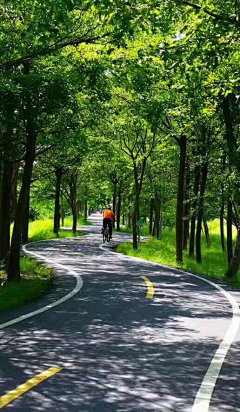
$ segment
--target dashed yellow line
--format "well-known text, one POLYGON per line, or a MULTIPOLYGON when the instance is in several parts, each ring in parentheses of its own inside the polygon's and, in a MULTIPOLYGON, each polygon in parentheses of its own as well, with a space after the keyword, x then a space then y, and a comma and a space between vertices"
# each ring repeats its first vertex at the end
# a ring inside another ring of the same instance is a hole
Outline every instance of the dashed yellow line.
POLYGON ((33 378, 21 385, 16 388, 16 389, 12 390, 5 395, 1 397, 0 398, 0 409, 1 409, 31 389, 36 386, 40 383, 54 375, 62 370, 64 368, 58 367, 52 367, 33 378))
POLYGON ((146 282, 147 286, 147 293, 146 298, 149 299, 153 299, 154 297, 154 287, 152 282, 145 276, 139 276, 146 282))

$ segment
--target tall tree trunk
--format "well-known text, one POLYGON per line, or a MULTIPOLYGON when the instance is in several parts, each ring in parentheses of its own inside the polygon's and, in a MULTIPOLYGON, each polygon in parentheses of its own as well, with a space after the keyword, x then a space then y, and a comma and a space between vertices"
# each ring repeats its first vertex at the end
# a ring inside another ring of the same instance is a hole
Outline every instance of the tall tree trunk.
POLYGON ((154 199, 154 213, 155 211, 154 218, 155 216, 154 223, 154 237, 155 235, 157 239, 160 240, 160 227, 161 209, 161 201, 159 197, 159 195, 156 195, 154 199))
MULTIPOLYGON (((224 224, 224 213, 225 209, 224 192, 224 185, 222 182, 221 187, 221 200, 220 219, 220 228, 221 242, 222 250, 224 253, 225 249, 225 243, 224 224)), ((221 171, 223 175, 226 167, 226 155, 225 153, 222 157, 221 162, 221 171)))
POLYGON ((187 163, 186 172, 186 179, 185 192, 184 213, 183 232, 183 250, 187 250, 188 241, 189 237, 189 214, 190 208, 189 199, 190 179, 190 171, 189 166, 187 163))
POLYGON ((192 203, 193 213, 192 211, 191 224, 190 238, 189 247, 189 257, 192 258, 194 257, 195 241, 195 237, 196 219, 196 214, 197 198, 199 189, 200 171, 200 166, 198 165, 199 166, 195 166, 194 173, 194 195, 195 197, 192 203))
POLYGON ((179 171, 178 182, 177 199, 176 222, 176 263, 181 266, 183 262, 183 213, 184 191, 184 178, 185 174, 186 154, 186 136, 184 135, 179 139, 180 155, 180 160, 179 171))
POLYGON ((205 236, 207 245, 209 246, 210 244, 210 235, 207 221, 205 220, 207 219, 203 219, 204 229, 205 236))
POLYGON ((74 234, 76 233, 77 229, 77 207, 76 202, 73 202, 72 207, 72 211, 73 221, 72 230, 74 234))
POLYGON ((227 277, 236 277, 239 269, 240 261, 240 227, 239 227, 237 232, 237 236, 235 249, 227 271, 226 274, 227 277))
POLYGON ((54 233, 57 234, 58 234, 60 227, 60 201, 61 187, 61 183, 63 171, 63 167, 61 167, 57 169, 55 173, 56 179, 55 198, 54 220, 54 233))
POLYGON ((153 223, 153 219, 154 203, 154 199, 151 199, 150 204, 150 212, 149 227, 149 234, 152 235, 153 223))
MULTIPOLYGON (((116 215, 116 207, 117 191, 117 183, 114 183, 114 187, 113 202, 113 208, 114 218, 116 215)), ((113 221, 113 228, 115 228, 115 218, 113 221)))
POLYGON ((25 164, 23 174, 22 184, 18 201, 16 209, 16 215, 13 230, 9 260, 8 269, 8 281, 20 281, 20 267, 19 263, 20 257, 20 250, 22 230, 22 225, 24 213, 27 205, 28 198, 30 191, 30 187, 33 167, 35 156, 35 150, 37 134, 36 134, 34 117, 33 108, 31 102, 31 95, 29 90, 27 91, 26 106, 26 120, 27 118, 26 133, 27 137, 26 148, 25 164))
POLYGON ((84 206, 84 217, 85 223, 87 221, 88 215, 88 208, 87 199, 85 199, 84 206))
POLYGON ((225 243, 224 226, 224 200, 222 200, 222 204, 220 212, 220 228, 221 240, 222 250, 224 253, 225 249, 225 243))
POLYGON ((11 188, 11 220, 12 222, 15 218, 15 216, 17 201, 17 190, 18 176, 20 164, 20 162, 17 162, 13 164, 13 170, 11 188))
POLYGON ((119 187, 118 198, 117 213, 117 231, 120 231, 120 225, 121 209, 121 190, 119 187))
POLYGON ((198 217, 196 235, 196 259, 197 263, 202 263, 201 246, 201 238, 202 224, 204 209, 204 200, 206 185, 208 169, 208 167, 206 163, 202 166, 202 175, 200 191, 200 195, 198 211, 198 217))
POLYGON ((10 249, 10 212, 11 190, 11 186, 13 167, 12 163, 8 162, 5 162, 3 169, 1 193, 1 206, 0 229, 0 260, 5 260, 10 249))
POLYGON ((23 217, 22 234, 22 243, 28 243, 29 225, 29 218, 30 200, 30 191, 27 200, 27 204, 24 213, 23 217))
POLYGON ((230 265, 233 254, 233 237, 232 233, 233 217, 232 203, 230 197, 228 197, 227 208, 227 249, 228 261, 228 265, 230 265))
POLYGON ((137 249, 138 247, 138 230, 137 225, 139 206, 139 201, 140 201, 139 197, 139 193, 137 192, 136 191, 136 195, 133 207, 132 219, 133 237, 133 249, 137 249))
POLYGON ((62 226, 64 226, 64 210, 63 197, 61 193, 61 214, 62 226))

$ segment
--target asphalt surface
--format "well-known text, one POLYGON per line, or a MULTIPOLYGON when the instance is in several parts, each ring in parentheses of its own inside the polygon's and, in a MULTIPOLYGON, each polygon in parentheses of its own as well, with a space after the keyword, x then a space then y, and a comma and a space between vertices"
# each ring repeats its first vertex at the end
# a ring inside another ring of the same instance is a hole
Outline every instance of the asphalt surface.
MULTIPOLYGON (((0 324, 49 304, 65 295, 76 286, 76 278, 71 275, 71 269, 81 276, 83 283, 81 290, 70 299, 48 311, 16 324, 0 330, 0 397, 52 366, 62 366, 63 370, 18 398, 2 409, 20 412, 36 411, 87 412, 174 411, 191 411, 196 395, 208 368, 231 322, 232 309, 228 299, 210 284, 181 272, 143 261, 139 262, 113 252, 109 249, 121 241, 129 239, 129 235, 114 235, 114 239, 103 251, 99 225, 101 217, 95 214, 92 218, 94 225, 84 228, 88 233, 85 237, 41 242, 27 245, 28 250, 50 260, 62 266, 55 267, 56 277, 55 286, 47 295, 33 303, 0 315, 0 324), (155 291, 153 300, 146 299, 146 284, 140 276, 145 276, 153 283, 155 291)), ((209 412, 240 411, 240 353, 239 348, 240 336, 239 331, 225 360, 211 400, 209 412)), ((231 291, 235 298, 240 301, 240 292, 231 291)))

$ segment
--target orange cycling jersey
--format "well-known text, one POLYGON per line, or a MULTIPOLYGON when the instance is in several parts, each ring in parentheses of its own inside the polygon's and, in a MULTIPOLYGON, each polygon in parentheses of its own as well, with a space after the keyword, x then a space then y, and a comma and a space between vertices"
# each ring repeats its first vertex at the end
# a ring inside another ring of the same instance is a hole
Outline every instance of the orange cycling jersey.
POLYGON ((104 218, 107 219, 112 219, 114 217, 114 213, 110 210, 105 210, 104 213, 104 218))

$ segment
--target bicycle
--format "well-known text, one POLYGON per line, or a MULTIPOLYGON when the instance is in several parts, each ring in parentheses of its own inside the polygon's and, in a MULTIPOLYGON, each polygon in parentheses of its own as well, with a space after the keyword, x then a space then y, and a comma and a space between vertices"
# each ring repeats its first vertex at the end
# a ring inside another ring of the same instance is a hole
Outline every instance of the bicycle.
POLYGON ((103 228, 103 243, 107 242, 105 241, 109 242, 110 240, 110 238, 109 227, 107 226, 103 228))

